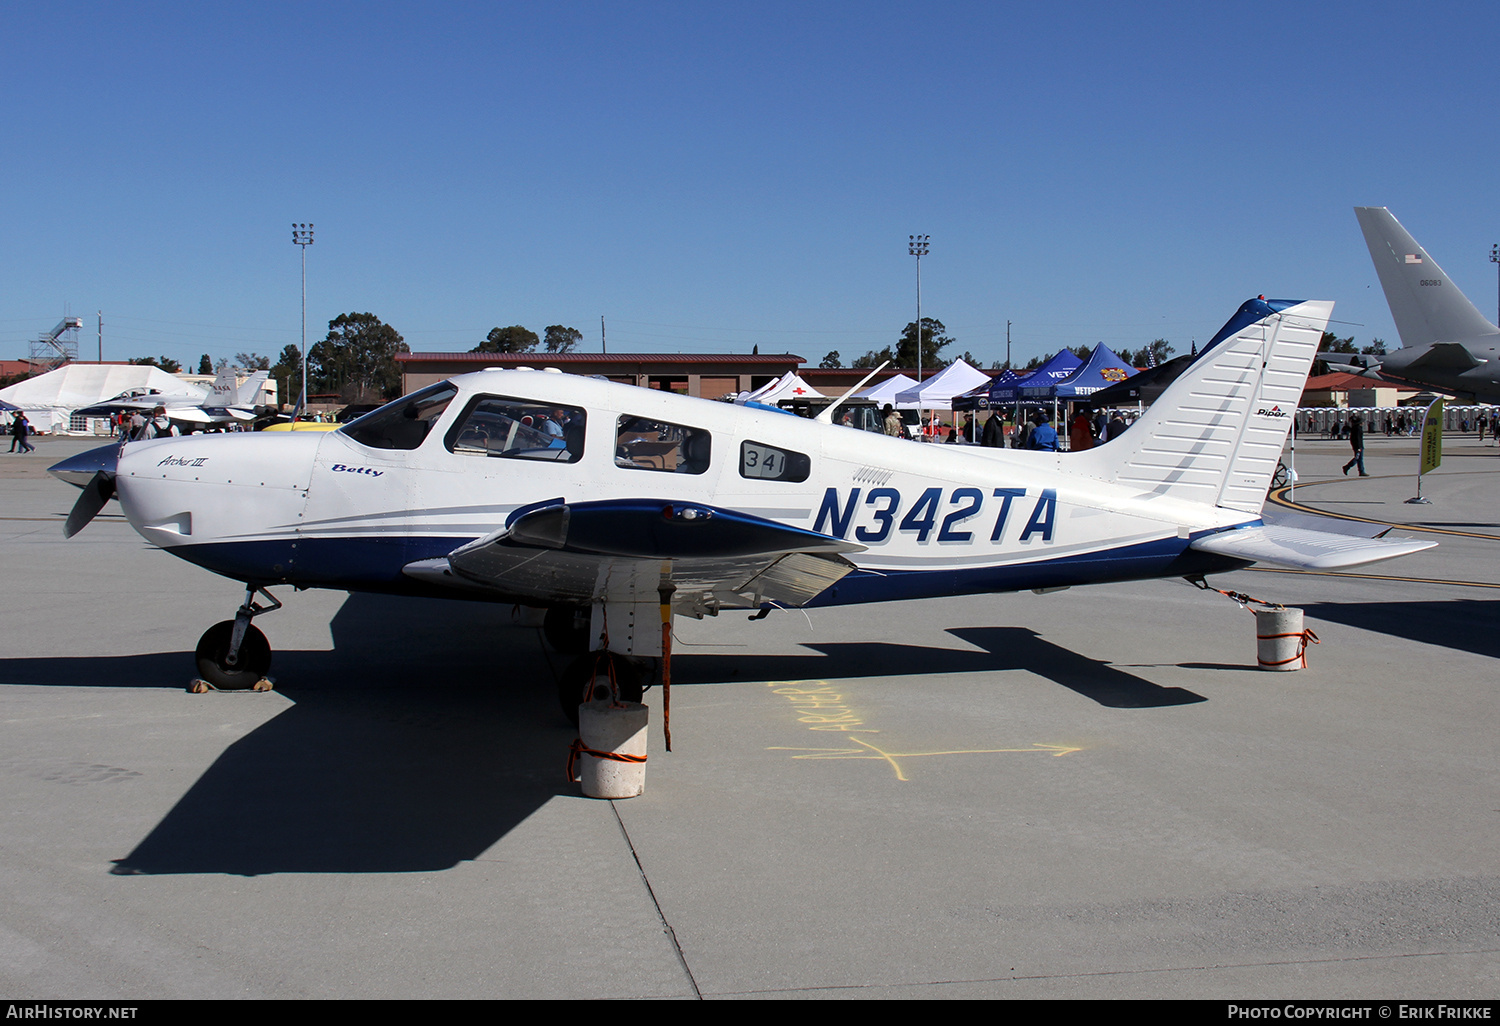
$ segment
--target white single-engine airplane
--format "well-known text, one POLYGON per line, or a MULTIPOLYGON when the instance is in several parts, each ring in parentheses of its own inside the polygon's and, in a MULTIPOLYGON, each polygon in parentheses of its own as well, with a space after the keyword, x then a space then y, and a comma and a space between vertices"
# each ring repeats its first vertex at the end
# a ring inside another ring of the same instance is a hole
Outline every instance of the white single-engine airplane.
POLYGON ((116 493, 130 522, 150 543, 247 586, 238 615, 207 630, 196 648, 199 674, 219 688, 249 687, 268 670, 271 648, 251 618, 280 605, 265 589, 279 585, 479 599, 545 608, 549 640, 585 653, 563 676, 561 698, 573 709, 599 674, 612 669, 622 691, 640 691, 651 657, 662 656, 671 616, 986 593, 1174 576, 1194 579, 1261 561, 1298 568, 1346 567, 1427 549, 1432 542, 1370 539, 1262 523, 1260 512, 1332 302, 1246 302, 1192 364, 1123 436, 1085 452, 1059 453, 921 444, 780 414, 554 372, 492 370, 466 374, 412 393, 329 434, 195 436, 129 443, 113 469, 96 474, 68 518, 71 537, 116 493))

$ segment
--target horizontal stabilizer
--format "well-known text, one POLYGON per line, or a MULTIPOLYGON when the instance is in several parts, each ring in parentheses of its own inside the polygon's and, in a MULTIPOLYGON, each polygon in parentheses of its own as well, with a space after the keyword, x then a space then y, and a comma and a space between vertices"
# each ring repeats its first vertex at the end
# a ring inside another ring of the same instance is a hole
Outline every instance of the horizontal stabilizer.
POLYGON ((1366 538, 1278 525, 1260 525, 1202 536, 1193 540, 1189 547, 1200 551, 1295 569, 1330 570, 1353 567, 1413 553, 1436 546, 1436 542, 1407 539, 1391 540, 1366 538))
POLYGON ((1465 345, 1457 343, 1437 343, 1432 345, 1423 353, 1407 364, 1404 370, 1408 372, 1416 369, 1449 371, 1457 374, 1482 365, 1485 361, 1477 359, 1465 345))

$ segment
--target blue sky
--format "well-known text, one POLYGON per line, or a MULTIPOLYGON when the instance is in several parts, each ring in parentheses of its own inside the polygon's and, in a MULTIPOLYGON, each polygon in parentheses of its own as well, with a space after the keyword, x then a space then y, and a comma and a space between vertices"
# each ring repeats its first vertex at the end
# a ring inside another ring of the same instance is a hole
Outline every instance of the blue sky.
POLYGON ((414 350, 470 349, 495 325, 573 325, 596 352, 602 315, 612 351, 796 352, 815 364, 831 349, 850 359, 891 343, 915 313, 915 269, 906 237, 929 233, 932 253, 922 261, 923 309, 985 363, 1004 358, 1007 320, 1018 362, 1070 344, 1136 348, 1160 336, 1186 352, 1250 297, 1334 299, 1337 333, 1397 340, 1351 208, 1387 205, 1487 315, 1495 316, 1500 156, 1493 67, 1500 13, 1497 3, 837 3, 614 3, 8 3, 0 7, 0 205, 0 357, 24 356, 28 340, 69 313, 83 318, 82 356, 96 353, 96 311, 104 311, 104 357, 276 354, 300 337, 300 265, 291 222, 317 225, 307 264, 309 338, 341 312, 371 311, 398 329, 414 350))

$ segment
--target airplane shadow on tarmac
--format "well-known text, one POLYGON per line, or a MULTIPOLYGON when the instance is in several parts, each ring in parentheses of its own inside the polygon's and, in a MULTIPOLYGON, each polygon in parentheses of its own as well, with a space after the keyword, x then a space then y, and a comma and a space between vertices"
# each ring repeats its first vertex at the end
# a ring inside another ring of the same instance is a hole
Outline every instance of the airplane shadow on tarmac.
MULTIPOLYGON (((272 673, 291 706, 229 746, 138 845, 114 865, 115 874, 262 874, 438 871, 474 859, 553 797, 577 797, 577 785, 565 778, 566 753, 575 732, 560 716, 553 682, 566 657, 549 655, 531 631, 495 627, 499 606, 352 594, 332 621, 333 651, 277 651, 272 673)), ((1203 701, 1190 691, 1162 687, 1044 640, 1024 627, 951 628, 949 633, 975 647, 948 649, 886 643, 812 643, 807 655, 675 654, 674 684, 957 673, 1027 669, 1106 706, 1132 709, 1203 701)), ((192 671, 192 654, 0 660, 0 680, 70 686, 182 687, 192 671)), ((205 696, 203 700, 257 701, 247 696, 205 696)))
POLYGON ((1500 611, 1500 600, 1465 599, 1432 602, 1315 603, 1303 607, 1308 618, 1342 624, 1427 644, 1500 659, 1500 634, 1493 629, 1500 611))
POLYGON ((804 642, 805 647, 824 654, 822 658, 802 655, 765 656, 708 654, 685 659, 673 654, 674 684, 732 680, 788 680, 995 672, 1022 669, 1031 671, 1102 705, 1117 708, 1144 708, 1188 704, 1206 700, 1188 690, 1162 687, 1100 660, 1092 659, 1045 640, 1034 631, 1021 627, 952 627, 946 632, 982 651, 921 647, 891 643, 850 643, 804 642))

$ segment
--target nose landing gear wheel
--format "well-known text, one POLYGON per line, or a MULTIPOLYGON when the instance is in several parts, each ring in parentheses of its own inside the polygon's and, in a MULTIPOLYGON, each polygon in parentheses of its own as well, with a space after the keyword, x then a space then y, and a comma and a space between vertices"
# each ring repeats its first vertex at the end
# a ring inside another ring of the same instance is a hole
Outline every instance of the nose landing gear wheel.
POLYGON ((228 620, 213 625, 201 637, 195 652, 197 669, 201 678, 220 690, 238 690, 249 689, 265 676, 271 662, 271 649, 265 635, 253 625, 247 625, 238 657, 232 665, 227 661, 234 628, 234 621, 228 620))

